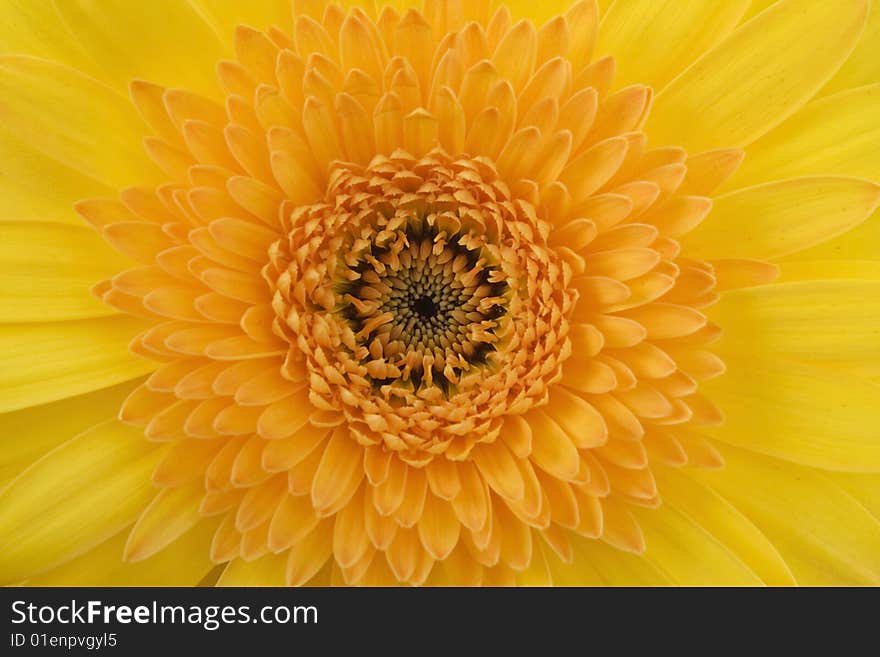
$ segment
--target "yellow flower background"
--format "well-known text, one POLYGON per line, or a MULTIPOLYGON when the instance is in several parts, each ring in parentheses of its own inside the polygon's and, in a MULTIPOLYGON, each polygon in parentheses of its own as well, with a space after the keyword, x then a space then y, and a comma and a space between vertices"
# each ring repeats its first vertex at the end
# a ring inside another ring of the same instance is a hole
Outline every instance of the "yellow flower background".
POLYGON ((6 0, 0 8, 0 562, 2 583, 37 585, 788 585, 877 584, 880 579, 880 176, 880 8, 866 0, 591 0, 351 3, 273 0, 6 0))

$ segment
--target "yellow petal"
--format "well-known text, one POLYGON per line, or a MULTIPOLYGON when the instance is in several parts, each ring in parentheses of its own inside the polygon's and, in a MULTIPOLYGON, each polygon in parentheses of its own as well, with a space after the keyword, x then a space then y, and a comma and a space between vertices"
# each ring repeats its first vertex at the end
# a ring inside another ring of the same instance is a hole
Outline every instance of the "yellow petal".
MULTIPOLYGON (((722 340, 716 345, 720 352, 748 358, 758 354, 781 355, 819 364, 826 364, 850 373, 869 377, 880 376, 880 349, 878 345, 878 328, 880 324, 880 278, 873 280, 842 280, 812 280, 762 286, 729 291, 712 310, 712 319, 724 328, 722 340)), ((875 272, 880 277, 880 265, 875 272)))
POLYGON ((243 3, 238 0, 193 0, 192 5, 201 9, 199 13, 207 18, 223 40, 230 41, 236 26, 243 23, 263 30, 272 25, 288 27, 291 23, 291 3, 286 0, 255 0, 251 2, 243 3))
POLYGON ((702 433, 734 445, 799 463, 832 470, 872 472, 880 471, 880 443, 876 436, 877 410, 880 406, 880 386, 846 374, 768 355, 727 358, 728 371, 725 376, 703 383, 705 394, 724 410, 726 420, 722 426, 703 429, 702 433))
POLYGON ((865 220, 880 203, 880 185, 862 179, 838 177, 803 177, 768 183, 735 191, 716 198, 712 211, 707 219, 691 233, 682 239, 683 250, 689 257, 710 258, 778 258, 810 247, 841 234, 865 220))
POLYGON ((780 265, 780 271, 779 282, 786 282, 806 280, 853 279, 880 280, 880 260, 798 260, 796 261, 783 261, 780 265))
POLYGON ((548 564, 540 545, 535 545, 533 548, 531 561, 524 570, 516 574, 517 586, 542 587, 547 587, 553 585, 552 575, 548 564))
POLYGON ((645 129, 656 145, 679 145, 693 152, 715 148, 747 145, 784 120, 814 95, 837 70, 857 42, 865 21, 868 3, 864 0, 844 0, 806 4, 799 0, 782 0, 739 28, 717 47, 710 51, 668 85, 656 99, 645 129))
MULTIPOLYGON (((57 10, 69 29, 91 58, 100 63, 108 82, 124 89, 132 79, 138 78, 150 80, 166 86, 183 88, 209 95, 218 95, 214 77, 216 61, 230 52, 212 26, 208 24, 194 3, 171 0, 157 0, 140 5, 134 12, 128 0, 70 0, 57 4, 57 10)), ((231 40, 227 34, 223 36, 228 45, 231 40)))
POLYGON ((47 59, 63 63, 93 75, 101 73, 100 67, 85 51, 68 29, 52 2, 34 2, 30 0, 9 0, 0 7, 0 51, 7 53, 19 53, 47 59))
MULTIPOLYGON (((0 105, 5 125, 20 138, 54 160, 95 180, 115 188, 124 187, 132 184, 159 180, 159 171, 143 151, 141 140, 144 133, 143 123, 129 100, 101 83, 70 68, 39 59, 8 55, 0 58, 0 105)), ((47 179, 44 184, 51 187, 53 180, 47 179)))
POLYGON ((784 561, 770 542, 750 520, 714 491, 688 476, 686 470, 667 468, 655 469, 658 477, 658 483, 663 493, 664 504, 668 505, 694 521, 735 554, 768 585, 788 585, 795 584, 792 575, 784 561))
POLYGON ((632 83, 648 84, 659 91, 704 52, 720 41, 733 30, 748 6, 748 0, 736 0, 719 3, 713 0, 684 3, 666 0, 645 3, 639 0, 617 0, 602 17, 596 55, 613 55, 617 62, 615 85, 622 86, 632 83))
POLYGON ((218 581, 216 586, 225 587, 249 587, 272 586, 286 586, 287 553, 280 554, 269 554, 251 561, 246 561, 242 559, 235 559, 229 562, 218 581))
POLYGON ((873 215, 861 224, 841 235, 803 251, 786 256, 784 261, 806 261, 847 259, 848 260, 880 260, 880 212, 875 211, 873 215))
POLYGON ((877 53, 877 44, 880 39, 880 9, 876 3, 872 1, 865 28, 862 33, 857 46, 829 83, 821 90, 822 95, 877 82, 880 71, 880 60, 877 53))
POLYGON ((777 548, 799 583, 809 585, 877 584, 880 580, 880 522, 851 496, 828 479, 808 469, 729 447, 722 449, 727 467, 713 472, 694 471, 694 476, 720 493, 750 518, 777 548))
POLYGON ((880 476, 873 474, 827 473, 824 475, 842 488, 855 498, 877 518, 880 519, 880 476))
POLYGON ((4 555, 0 581, 15 581, 58 565, 87 551, 103 542, 134 521, 155 493, 149 475, 163 452, 145 440, 140 429, 130 427, 112 420, 83 433, 55 449, 26 470, 0 495, 0 533, 4 555))
POLYGON ((119 385, 55 402, 28 408, 0 415, 0 479, 6 479, 17 474, 32 462, 63 442, 101 422, 113 419, 118 414, 121 404, 138 382, 130 381, 119 385))
POLYGON ((47 321, 99 316, 116 313, 113 309, 102 303, 91 294, 90 290, 97 281, 110 277, 129 266, 130 262, 119 256, 99 237, 86 228, 39 222, 0 222, 3 238, 0 242, 0 321, 9 322, 47 321))
POLYGON ((571 541, 574 557, 571 564, 564 564, 552 551, 545 549, 544 553, 550 566, 554 584, 558 586, 658 586, 671 584, 671 579, 650 561, 642 556, 629 553, 608 545, 598 540, 572 536, 571 541))
POLYGON ((78 199, 111 196, 114 192, 111 188, 66 165, 60 163, 37 149, 5 127, 0 127, 0 150, 3 154, 3 174, 0 178, 0 215, 3 219, 20 220, 49 220, 82 226, 82 221, 72 210, 73 205, 78 199))
POLYGON ((735 554, 722 543, 694 521, 668 505, 664 505, 657 509, 637 509, 633 507, 632 511, 644 533, 647 547, 644 557, 673 583, 683 585, 739 585, 754 586, 762 583, 756 574, 735 554))
POLYGON ((0 389, 4 390, 0 410, 8 411, 57 400, 102 388, 138 377, 156 368, 156 363, 135 357, 128 352, 128 344, 133 337, 147 326, 143 321, 123 316, 41 324, 12 324, 0 325, 0 353, 3 359, 3 366, 0 370, 0 389))
POLYGON ((122 553, 129 531, 124 531, 79 557, 27 581, 28 586, 151 586, 196 586, 214 567, 208 556, 216 522, 207 519, 182 536, 156 555, 134 564, 122 561, 122 553))
POLYGON ((880 84, 872 84, 819 99, 808 104, 781 125, 750 146, 748 156, 728 185, 737 187, 756 184, 763 181, 808 175, 838 175, 860 177, 876 181, 880 178, 880 149, 876 148, 880 135, 880 127, 876 117, 880 115, 880 84))
POLYGON ((203 481, 197 481, 183 486, 163 489, 157 494, 139 517, 129 536, 124 549, 123 558, 129 562, 141 561, 160 551, 195 525, 200 519, 198 509, 205 492, 203 481))

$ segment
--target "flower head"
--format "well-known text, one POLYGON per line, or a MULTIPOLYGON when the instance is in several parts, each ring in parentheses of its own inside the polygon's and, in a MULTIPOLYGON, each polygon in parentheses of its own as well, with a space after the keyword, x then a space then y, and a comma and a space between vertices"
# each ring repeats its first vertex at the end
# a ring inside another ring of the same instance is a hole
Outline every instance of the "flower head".
MULTIPOLYGON (((71 322, 102 321, 138 358, 110 354, 103 374, 29 393, 23 383, 13 410, 130 381, 102 394, 119 407, 119 422, 100 423, 28 468, 5 492, 10 506, 39 498, 58 458, 82 459, 86 470, 98 449, 118 450, 93 487, 137 493, 73 543, 31 553, 27 539, 9 559, 8 578, 25 578, 65 564, 95 546, 136 570, 186 546, 196 561, 197 582, 211 560, 226 583, 449 584, 619 581, 782 582, 820 580, 800 562, 817 547, 779 515, 799 507, 805 479, 839 502, 875 488, 879 479, 841 476, 835 484, 802 466, 848 471, 880 467, 862 421, 880 395, 865 339, 835 328, 854 313, 845 297, 830 322, 817 310, 835 297, 876 292, 873 282, 785 260, 862 223, 878 204, 880 169, 856 136, 845 150, 855 164, 820 142, 817 156, 797 140, 825 120, 825 104, 876 105, 876 85, 805 104, 835 74, 858 41, 867 5, 856 0, 832 11, 820 1, 804 14, 785 0, 740 27, 748 2, 683 6, 680 16, 618 0, 601 19, 595 1, 561 6, 558 15, 520 18, 506 5, 426 2, 422 9, 339 5, 293 11, 292 28, 234 28, 234 57, 216 65, 222 94, 135 79, 129 89, 134 105, 152 133, 143 140, 158 175, 121 186, 116 199, 83 186, 76 212, 124 257, 106 258, 93 291, 114 315, 105 320, 81 320, 108 312, 76 301, 60 318, 71 322), (797 47, 791 61, 763 64, 767 44, 797 16, 799 27, 820 32, 826 51, 809 72, 790 69, 811 59, 810 50, 797 47), (635 38, 640 22, 666 24, 683 42, 635 38), (682 564, 676 544, 698 546, 703 572, 682 564), (825 426, 810 426, 805 399, 817 402, 830 416, 825 426), (782 482, 782 498, 742 477, 782 482), (803 153, 804 169, 785 164, 785 153, 803 153), (766 67, 749 87, 739 77, 766 67)), ((76 73, 33 58, 5 58, 11 78, 45 80, 51 95, 76 73)), ((15 510, 3 525, 12 537, 36 536, 15 510)), ((865 530, 880 545, 880 522, 874 517, 865 530)), ((113 121, 94 128, 112 144, 113 121)), ((24 125, 30 120, 13 103, 8 111, 24 125)), ((876 312, 860 325, 876 334, 876 312)))

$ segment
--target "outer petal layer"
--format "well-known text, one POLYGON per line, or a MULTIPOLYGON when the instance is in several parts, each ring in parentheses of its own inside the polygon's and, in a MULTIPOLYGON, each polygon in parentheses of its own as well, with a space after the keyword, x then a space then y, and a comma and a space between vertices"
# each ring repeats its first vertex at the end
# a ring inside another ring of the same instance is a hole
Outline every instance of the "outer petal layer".
POLYGON ((136 380, 105 389, 64 399, 54 403, 31 407, 8 413, 0 414, 0 483, 19 473, 34 461, 58 445, 99 423, 113 419, 118 414, 121 403, 136 385, 136 380))
POLYGON ((750 359, 728 359, 728 370, 725 376, 705 383, 705 394, 724 410, 726 420, 721 426, 704 429, 705 434, 731 444, 799 463, 835 470, 880 472, 880 445, 876 430, 877 410, 880 406, 880 386, 856 377, 811 365, 763 356, 750 359))
POLYGON ((0 322, 50 321, 109 315, 117 312, 94 297, 90 291, 95 282, 112 276, 132 263, 118 255, 90 229, 42 222, 0 222, 0 232, 3 236, 0 246, 0 322))
POLYGON ((774 544, 785 559, 799 583, 809 585, 876 584, 880 581, 880 521, 855 499, 830 480, 807 468, 799 467, 740 450, 725 448, 723 452, 727 466, 722 470, 695 473, 703 482, 716 489, 753 520, 774 544))
POLYGON ((155 369, 157 364, 131 355, 128 350, 128 344, 132 337, 148 326, 144 321, 125 316, 112 317, 43 324, 0 324, 0 352, 2 359, 0 370, 0 387, 6 392, 0 403, 0 411, 9 411, 53 401, 99 389, 138 377, 155 369))
MULTIPOLYGON (((880 347, 878 343, 878 327, 880 323, 880 280, 864 280, 841 278, 833 280, 809 280, 728 291, 711 313, 712 319, 725 329, 717 349, 732 356, 727 360, 749 360, 758 355, 782 355, 804 361, 828 365, 855 374, 871 377, 880 376, 880 347)), ((834 273, 833 262, 824 262, 825 271, 818 267, 813 277, 821 277, 826 271, 834 273)), ((863 269, 844 272, 863 278, 867 272, 863 269)))
POLYGON ((738 29, 725 41, 707 54, 673 81, 657 98, 645 129, 657 145, 678 145, 695 152, 715 148, 747 145, 784 120, 814 95, 842 64, 859 39, 866 17, 868 4, 866 0, 823 0, 807 3, 800 0, 782 0, 738 29))
POLYGON ((141 430, 110 421, 82 434, 49 453, 19 476, 0 496, 0 538, 3 557, 0 567, 0 581, 13 582, 53 567, 98 545, 132 523, 154 494, 150 473, 157 462, 162 450, 144 440, 141 430))
POLYGON ((650 2, 639 0, 617 0, 602 17, 597 48, 597 56, 612 55, 618 64, 614 84, 621 86, 632 83, 649 84, 658 91, 702 54, 721 40, 734 29, 749 4, 748 0, 730 0, 721 3, 711 0, 682 3, 675 0, 657 0, 650 2))
MULTIPOLYGON (((0 109, 5 125, 21 138, 52 159, 98 181, 117 188, 137 183, 159 181, 158 171, 148 158, 141 145, 145 128, 129 100, 117 92, 89 77, 70 68, 34 58, 8 55, 0 57, 0 109), (107 134, 113 135, 113 139, 106 139, 107 134)), ((42 182, 50 187, 54 181, 47 179, 42 182)))
POLYGON ((808 175, 838 175, 860 177, 875 181, 880 180, 880 149, 876 148, 880 140, 880 84, 872 84, 830 96, 811 102, 778 127, 753 144, 743 164, 727 186, 734 187, 749 185, 769 180, 808 175))
POLYGON ((705 222, 682 240, 683 248, 690 257, 709 258, 749 258, 774 259, 808 248, 846 232, 866 219, 880 203, 880 185, 863 179, 827 177, 804 177, 764 184, 739 190, 715 199, 711 220, 705 222))
POLYGON ((29 580, 25 584, 32 586, 196 586, 214 566, 208 556, 216 522, 206 520, 155 556, 134 564, 123 562, 122 555, 128 532, 124 531, 79 557, 29 580))
POLYGON ((130 0, 67 0, 55 4, 63 20, 91 58, 100 63, 105 80, 123 90, 133 78, 142 78, 168 86, 176 86, 207 94, 215 93, 214 68, 218 59, 229 53, 229 35, 221 36, 216 27, 205 20, 204 10, 195 3, 176 0, 153 0, 147 3, 139 3, 134 11, 130 0))

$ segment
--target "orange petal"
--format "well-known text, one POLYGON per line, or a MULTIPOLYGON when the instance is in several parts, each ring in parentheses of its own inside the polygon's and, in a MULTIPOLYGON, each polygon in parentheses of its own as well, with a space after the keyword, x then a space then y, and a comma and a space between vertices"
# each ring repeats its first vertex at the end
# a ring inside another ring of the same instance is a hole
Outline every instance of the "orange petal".
POLYGON ((458 540, 460 528, 460 523, 450 503, 429 493, 426 497, 422 514, 417 524, 419 536, 424 547, 432 557, 438 560, 444 560, 454 548, 458 540))
POLYGON ((329 516, 345 505, 355 492, 364 476, 363 463, 363 448, 359 445, 344 431, 336 431, 327 443, 312 484, 311 495, 315 509, 320 515, 329 516))
POLYGON ((532 427, 533 435, 533 446, 531 458, 534 463, 550 474, 566 481, 575 479, 580 471, 580 459, 577 449, 571 440, 558 424, 542 411, 532 411, 526 418, 532 427))
POLYGON ((351 568, 370 550, 370 539, 367 533, 365 523, 364 494, 364 487, 360 487, 352 497, 336 516, 334 524, 333 541, 333 552, 337 563, 343 568, 351 568))
POLYGON ((524 492, 524 483, 513 455, 503 442, 497 441, 489 444, 479 444, 475 446, 471 453, 473 461, 488 484, 501 496, 515 501, 522 499, 524 492))

